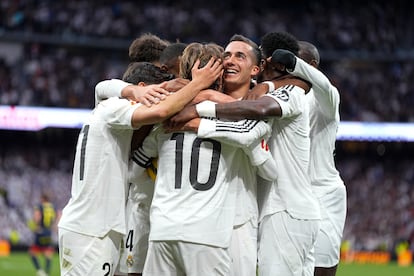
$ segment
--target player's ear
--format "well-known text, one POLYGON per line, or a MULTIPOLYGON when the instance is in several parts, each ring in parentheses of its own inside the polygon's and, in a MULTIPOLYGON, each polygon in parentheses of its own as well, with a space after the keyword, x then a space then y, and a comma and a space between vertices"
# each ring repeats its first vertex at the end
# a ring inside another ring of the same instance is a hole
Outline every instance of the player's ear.
POLYGON ((260 73, 261 69, 260 66, 254 66, 251 71, 251 77, 255 77, 256 76, 260 73))
POLYGON ((317 60, 313 59, 308 63, 311 65, 315 67, 316 68, 318 68, 318 64, 317 60))
POLYGON ((165 64, 164 64, 160 66, 161 70, 164 72, 168 72, 169 70, 168 66, 165 64))
POLYGON ((145 82, 141 82, 143 81, 140 82, 136 85, 141 86, 146 86, 145 82))

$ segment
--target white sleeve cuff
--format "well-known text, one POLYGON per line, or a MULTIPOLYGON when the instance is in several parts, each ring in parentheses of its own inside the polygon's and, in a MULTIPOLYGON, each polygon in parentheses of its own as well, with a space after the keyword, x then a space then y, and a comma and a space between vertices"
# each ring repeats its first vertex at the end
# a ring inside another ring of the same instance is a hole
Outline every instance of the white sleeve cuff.
POLYGON ((271 81, 264 81, 263 84, 267 84, 268 86, 268 92, 274 91, 275 90, 275 86, 273 82, 271 81))
POLYGON ((216 110, 215 103, 211 101, 204 101, 196 105, 196 109, 199 116, 202 117, 216 118, 216 110))
POLYGON ((215 120, 205 119, 201 119, 200 122, 198 129, 197 136, 201 137, 205 137, 210 133, 215 131, 216 129, 216 122, 215 120))
POLYGON ((95 87, 95 96, 96 104, 105 99, 112 97, 121 97, 122 90, 127 86, 131 84, 118 79, 110 79, 112 80, 107 80, 99 82, 95 87))

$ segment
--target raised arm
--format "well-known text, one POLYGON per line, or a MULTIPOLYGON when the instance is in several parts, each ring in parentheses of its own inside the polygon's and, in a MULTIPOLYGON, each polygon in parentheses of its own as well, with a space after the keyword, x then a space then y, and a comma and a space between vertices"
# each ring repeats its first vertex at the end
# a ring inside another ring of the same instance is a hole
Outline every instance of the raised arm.
MULTIPOLYGON (((95 87, 95 105, 104 100, 111 97, 120 97, 139 102, 145 105, 150 106, 158 103, 162 100, 168 95, 169 95, 170 91, 166 89, 166 83, 143 86, 128 83, 118 79, 112 79, 110 80, 105 80, 98 83, 95 87)), ((181 87, 185 85, 183 84, 181 87)))
POLYGON ((319 107, 323 109, 324 113, 328 113, 334 116, 335 114, 336 108, 339 103, 339 93, 337 89, 321 71, 300 58, 296 56, 288 50, 278 49, 272 54, 272 63, 279 63, 285 65, 286 71, 293 75, 309 81, 312 85, 315 97, 320 104, 319 107))
POLYGON ((324 113, 328 113, 334 116, 335 114, 336 106, 339 105, 339 93, 337 89, 321 71, 310 65, 300 58, 296 57, 296 65, 294 69, 291 74, 302 78, 312 83, 313 87, 314 95, 317 100, 320 104, 319 106, 323 109, 324 113))
POLYGON ((208 87, 221 75, 222 69, 221 62, 213 58, 202 68, 198 68, 200 62, 198 61, 195 63, 192 69, 192 73, 193 79, 181 89, 175 93, 174 93, 158 104, 150 107, 144 106, 140 106, 134 111, 132 119, 132 126, 136 128, 144 125, 157 123, 163 121, 179 111, 189 102, 202 90, 208 87))

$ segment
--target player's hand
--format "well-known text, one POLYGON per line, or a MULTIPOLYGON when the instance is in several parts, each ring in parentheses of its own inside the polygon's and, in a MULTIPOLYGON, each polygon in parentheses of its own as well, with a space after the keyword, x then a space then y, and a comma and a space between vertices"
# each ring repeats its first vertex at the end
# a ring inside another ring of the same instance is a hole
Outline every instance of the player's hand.
POLYGON ((193 104, 197 104, 204 101, 208 100, 217 103, 223 103, 232 102, 236 100, 232 97, 216 90, 211 89, 207 89, 202 91, 193 99, 191 103, 193 104))
POLYGON ((250 90, 243 98, 243 100, 255 100, 259 98, 268 92, 269 89, 267 85, 262 83, 258 83, 255 87, 250 90))
POLYGON ((167 133, 170 133, 180 131, 192 131, 197 133, 201 120, 201 118, 195 118, 186 122, 179 124, 174 125, 170 124, 169 120, 164 121, 163 126, 167 133))
POLYGON ((296 63, 296 57, 291 51, 283 49, 276 49, 273 53, 271 59, 271 63, 274 64, 278 63, 284 65, 285 69, 285 71, 287 70, 291 71, 294 70, 296 63))
POLYGON ((127 86, 124 90, 124 96, 130 100, 136 101, 140 103, 149 107, 154 104, 156 104, 165 99, 170 93, 158 84, 154 85, 143 86, 135 85, 131 85, 127 86))
POLYGON ((223 68, 221 59, 217 59, 213 57, 209 60, 209 61, 204 67, 200 68, 199 69, 200 61, 201 60, 197 60, 194 64, 191 71, 192 73, 192 77, 193 81, 199 81, 203 88, 207 88, 211 86, 218 78, 221 78, 223 72, 223 68))
POLYGON ((188 105, 181 110, 181 111, 169 118, 167 122, 166 122, 169 128, 173 128, 178 127, 184 123, 185 123, 195 118, 199 118, 195 105, 188 105))
POLYGON ((169 81, 166 81, 161 84, 160 83, 160 87, 170 92, 175 92, 179 90, 187 84, 189 83, 189 79, 177 78, 169 81))

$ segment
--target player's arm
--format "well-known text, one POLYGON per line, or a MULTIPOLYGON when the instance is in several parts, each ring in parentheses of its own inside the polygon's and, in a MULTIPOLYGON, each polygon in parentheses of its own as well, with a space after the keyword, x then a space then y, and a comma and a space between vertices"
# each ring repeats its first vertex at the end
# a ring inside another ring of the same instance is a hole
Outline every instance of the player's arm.
POLYGON ((251 120, 243 120, 234 122, 214 120, 204 118, 199 120, 200 123, 197 129, 197 134, 199 137, 215 139, 215 140, 235 146, 241 147, 248 157, 252 165, 256 167, 259 175, 263 178, 271 181, 276 180, 276 164, 266 142, 266 137, 269 137, 271 133, 271 125, 263 121, 251 120))
POLYGON ((280 63, 284 65, 286 69, 286 71, 293 75, 309 81, 312 85, 314 89, 314 95, 323 108, 335 112, 336 105, 339 104, 339 93, 336 87, 332 85, 332 84, 325 74, 324 74, 319 70, 302 59, 296 56, 288 50, 276 49, 272 56, 272 62, 276 63, 280 63))
POLYGON ((274 90, 274 86, 272 82, 270 81, 267 81, 256 84, 250 91, 249 91, 243 99, 244 100, 255 100, 259 98, 269 92, 273 90, 274 90))
POLYGON ((196 105, 196 115, 203 117, 217 117, 221 119, 236 120, 241 118, 254 119, 258 120, 260 119, 267 120, 273 118, 285 118, 298 115, 304 111, 305 107, 303 103, 303 98, 305 95, 305 91, 302 87, 292 84, 287 84, 270 92, 256 100, 245 100, 222 104, 214 104, 208 103, 204 106, 204 102, 196 105))
POLYGON ((170 123, 172 126, 181 124, 195 118, 200 117, 221 118, 219 119, 234 120, 250 119, 257 120, 266 119, 274 117, 280 117, 282 113, 280 105, 277 101, 268 98, 264 96, 256 100, 249 100, 237 101, 226 103, 220 103, 216 104, 211 102, 203 102, 196 105, 187 106, 177 114, 170 119, 170 123))
POLYGON ((208 87, 220 76, 222 69, 221 62, 213 58, 202 68, 198 68, 200 61, 196 61, 192 69, 192 75, 193 79, 181 89, 169 96, 163 101, 156 105, 149 107, 142 105, 134 110, 131 123, 134 128, 137 128, 144 125, 157 123, 163 121, 179 111, 197 95, 202 90, 208 87))
POLYGON ((277 171, 276 163, 268 147, 267 143, 265 139, 260 139, 255 142, 248 147, 243 148, 244 152, 249 158, 251 164, 257 168, 257 174, 266 180, 273 181, 277 179, 276 171, 277 171))
POLYGON ((160 124, 159 124, 154 126, 154 127, 151 131, 146 137, 143 141, 141 146, 137 149, 132 152, 131 157, 132 161, 136 164, 142 168, 142 171, 151 166, 152 159, 158 157, 157 137, 160 131, 164 131, 160 124))
POLYGON ((246 119, 235 121, 222 121, 217 119, 207 118, 195 118, 180 125, 170 124, 170 120, 165 121, 164 124, 165 129, 169 132, 186 131, 191 131, 197 133, 197 136, 204 138, 211 138, 230 145, 240 147, 244 147, 248 146, 258 139, 266 136, 270 136, 271 130, 270 125, 263 121, 259 120, 252 120, 246 119))
POLYGON ((205 118, 202 118, 198 127, 196 131, 198 136, 204 138, 209 138, 217 140, 224 143, 239 147, 248 147, 256 141, 264 137, 270 136, 271 128, 269 124, 263 121, 257 120, 248 120, 248 119, 237 121, 227 121, 213 120, 205 118))
POLYGON ((169 95, 169 91, 165 89, 166 84, 157 84, 142 86, 131 84, 118 79, 113 79, 109 80, 105 80, 98 83, 95 87, 95 105, 96 105, 103 100, 112 97, 126 98, 127 99, 136 101, 148 106, 151 106, 152 104, 156 104, 161 100, 165 99, 166 96, 169 95))
POLYGON ((236 100, 232 97, 228 95, 218 91, 211 89, 207 89, 202 91, 195 97, 191 103, 193 104, 197 104, 206 100, 211 101, 217 103, 221 103, 232 102, 236 100))
POLYGON ((35 208, 33 214, 33 220, 37 228, 41 224, 42 216, 42 210, 41 212, 40 208, 35 208))

